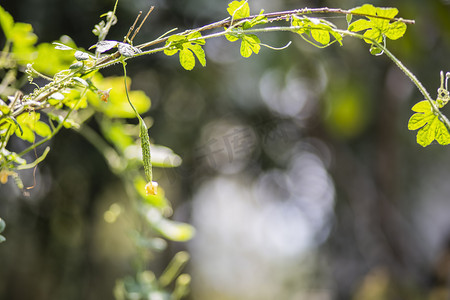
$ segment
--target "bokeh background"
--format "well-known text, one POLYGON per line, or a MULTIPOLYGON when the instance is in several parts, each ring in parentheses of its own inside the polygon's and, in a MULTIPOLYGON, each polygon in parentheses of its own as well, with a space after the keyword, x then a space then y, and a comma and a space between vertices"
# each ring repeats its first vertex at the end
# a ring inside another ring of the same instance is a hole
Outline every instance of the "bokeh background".
MULTIPOLYGON (((343 48, 337 44, 325 49, 317 49, 288 33, 260 35, 262 42, 279 48, 292 40, 292 46, 282 51, 266 49, 248 59, 240 57, 238 43, 232 44, 223 39, 209 40, 206 45, 207 66, 188 71, 182 70, 177 58, 158 54, 129 61, 128 72, 133 79, 133 89, 143 89, 153 102, 149 115, 155 120, 149 134, 154 142, 171 148, 183 158, 183 164, 175 169, 155 171, 174 206, 174 219, 188 222, 196 227, 196 237, 188 243, 172 243, 164 253, 156 254, 151 267, 158 275, 175 251, 186 248, 192 257, 187 270, 192 276, 191 299, 201 300, 258 299, 448 299, 450 271, 450 148, 433 144, 425 149, 415 143, 415 133, 407 130, 412 105, 423 98, 408 79, 386 56, 373 57, 364 42, 345 38, 343 48)), ((0 299, 111 299, 115 280, 128 274, 133 251, 126 234, 127 222, 106 223, 102 215, 111 203, 125 201, 123 189, 95 148, 74 131, 64 130, 51 143, 52 151, 36 173, 37 185, 26 198, 10 184, 0 186, 0 216, 7 221, 6 242, 0 245, 0 299)), ((363 1, 349 0, 333 1, 249 0, 253 12, 285 10, 306 7, 340 7, 346 9, 366 3, 399 8, 401 17, 416 20, 401 40, 387 42, 391 51, 411 69, 434 96, 439 85, 439 71, 450 71, 450 2, 445 0, 363 1)), ((81 47, 87 48, 97 41, 91 31, 102 13, 112 9, 113 0, 1 0, 0 4, 18 21, 32 23, 40 42, 52 42, 67 33, 81 47)), ((151 4, 156 7, 135 42, 149 41, 172 28, 188 29, 226 18, 227 1, 214 0, 166 1, 121 0, 117 12, 119 23, 112 29, 109 38, 121 40, 140 9, 146 11, 151 4)), ((105 70, 104 75, 122 74, 120 66, 105 70)), ((23 173, 25 185, 33 185, 32 173, 23 173)), ((345 24, 343 16, 327 16, 334 22, 345 24)))

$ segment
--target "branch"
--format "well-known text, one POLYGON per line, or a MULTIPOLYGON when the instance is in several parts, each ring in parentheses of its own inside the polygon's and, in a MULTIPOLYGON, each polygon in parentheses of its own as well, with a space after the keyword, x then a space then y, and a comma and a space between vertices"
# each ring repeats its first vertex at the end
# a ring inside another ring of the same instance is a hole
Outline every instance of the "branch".
MULTIPOLYGON (((235 20, 233 20, 233 25, 238 26, 246 21, 251 20, 259 16, 267 17, 269 23, 270 22, 284 20, 289 17, 300 15, 313 14, 327 14, 329 13, 334 14, 355 15, 365 17, 369 17, 394 21, 399 21, 408 24, 415 24, 414 20, 399 18, 389 18, 381 16, 368 14, 354 13, 350 10, 346 10, 325 7, 323 8, 307 8, 292 10, 277 12, 258 14, 260 15, 252 15, 248 17, 235 20)), ((232 19, 229 16, 228 18, 200 27, 182 32, 180 35, 185 35, 194 32, 201 32, 218 28, 225 28, 231 26, 232 19)), ((165 36, 155 40, 135 46, 141 50, 142 49, 166 42, 170 36, 165 36)), ((120 52, 116 52, 99 61, 95 66, 101 66, 110 62, 120 57, 120 52)), ((143 54, 150 54, 155 52, 146 52, 148 51, 135 55, 140 56, 143 54)))

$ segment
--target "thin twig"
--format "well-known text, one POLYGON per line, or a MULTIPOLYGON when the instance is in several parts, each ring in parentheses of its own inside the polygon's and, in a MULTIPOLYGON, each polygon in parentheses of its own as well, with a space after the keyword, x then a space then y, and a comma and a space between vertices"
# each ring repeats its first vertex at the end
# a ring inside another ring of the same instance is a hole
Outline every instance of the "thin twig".
POLYGON ((135 37, 146 20, 150 14, 154 9, 154 6, 151 6, 148 12, 142 21, 139 26, 136 30, 131 38, 130 42, 131 41, 133 41, 134 37, 135 37))
MULTIPOLYGON (((130 34, 131 34, 134 29, 134 28, 138 21, 142 13, 142 11, 139 11, 139 13, 136 18, 134 22, 131 27, 130 27, 128 32, 124 39, 124 43, 128 41, 128 38, 130 34)), ((134 34, 133 36, 130 41, 134 38, 134 34)))

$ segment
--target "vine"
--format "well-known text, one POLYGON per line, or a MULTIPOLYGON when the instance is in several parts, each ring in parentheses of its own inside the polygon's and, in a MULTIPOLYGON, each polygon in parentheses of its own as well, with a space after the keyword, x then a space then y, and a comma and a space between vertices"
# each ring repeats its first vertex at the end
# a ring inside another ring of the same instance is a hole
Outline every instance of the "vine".
MULTIPOLYGON (((203 48, 208 39, 223 37, 229 42, 240 42, 240 54, 247 58, 259 53, 262 47, 278 50, 288 47, 290 43, 282 47, 274 47, 261 42, 260 35, 269 32, 292 32, 314 47, 324 48, 337 43, 342 47, 345 37, 357 38, 370 45, 370 53, 375 56, 386 55, 414 83, 425 99, 412 107, 414 113, 408 123, 408 129, 417 131, 417 143, 424 147, 430 145, 434 140, 443 145, 450 144, 450 123, 440 110, 450 99, 448 88, 449 73, 440 72, 441 83, 436 99, 432 98, 426 89, 413 73, 387 49, 387 41, 401 38, 414 21, 396 17, 398 13, 397 8, 382 8, 367 4, 348 10, 328 8, 311 8, 267 13, 262 10, 256 15, 252 15, 247 1, 232 1, 227 8, 228 18, 197 28, 179 32, 175 28, 152 40, 139 45, 133 45, 134 38, 155 7, 151 7, 137 28, 141 13, 137 17, 122 41, 106 40, 109 30, 118 21, 116 16, 117 0, 112 11, 102 15, 103 20, 92 31, 98 38, 98 42, 87 50, 80 48, 67 36, 52 44, 42 44, 35 46, 36 38, 29 24, 14 22, 13 18, 0 7, 0 24, 6 38, 5 44, 0 56, 0 67, 5 74, 0 86, 0 183, 5 184, 11 176, 20 190, 25 188, 17 171, 34 168, 43 161, 50 151, 49 146, 31 163, 24 158, 29 151, 35 151, 55 136, 63 127, 77 130, 102 153, 112 171, 121 178, 143 224, 147 224, 153 231, 143 230, 136 238, 137 247, 145 248, 142 244, 151 245, 152 250, 161 250, 164 246, 155 246, 154 232, 169 240, 184 241, 192 237, 194 230, 190 225, 170 220, 171 212, 170 202, 164 197, 164 190, 153 180, 152 167, 177 167, 181 160, 176 154, 166 148, 151 143, 148 132, 148 120, 140 116, 150 108, 150 101, 143 92, 130 90, 130 80, 127 76, 126 61, 145 55, 160 53, 170 56, 177 55, 181 66, 186 70, 192 70, 198 62, 202 67, 206 66, 206 55, 203 48), (123 77, 104 77, 98 71, 119 63, 123 65, 123 77), (336 14, 346 16, 347 28, 341 28, 328 20, 311 15, 336 14), (20 91, 21 82, 18 78, 23 69, 29 83, 36 85, 34 91, 25 95, 20 91), (28 146, 18 152, 8 150, 12 136, 28 142, 28 146), (98 119, 103 136, 90 129, 83 123, 94 117, 98 119), (132 134, 125 130, 125 118, 138 118, 138 125, 133 127, 132 134), (160 161, 151 158, 151 151, 164 152, 165 158, 160 161), (46 80, 47 84, 39 87, 34 78, 46 80), (143 166, 143 177, 139 166, 143 166), (135 155, 129 155, 131 149, 135 155)), ((118 282, 114 292, 117 299, 131 299, 131 294, 147 295, 152 292, 168 295, 167 287, 172 281, 176 282, 174 291, 170 294, 173 299, 180 299, 187 293, 190 277, 186 274, 179 275, 188 258, 188 253, 179 252, 164 274, 158 280, 149 270, 138 270, 135 278, 128 278, 118 282)), ((110 208, 110 219, 117 215, 117 209, 110 208)), ((0 218, 0 234, 5 228, 5 222, 0 218)), ((6 239, 0 235, 0 243, 6 239)))

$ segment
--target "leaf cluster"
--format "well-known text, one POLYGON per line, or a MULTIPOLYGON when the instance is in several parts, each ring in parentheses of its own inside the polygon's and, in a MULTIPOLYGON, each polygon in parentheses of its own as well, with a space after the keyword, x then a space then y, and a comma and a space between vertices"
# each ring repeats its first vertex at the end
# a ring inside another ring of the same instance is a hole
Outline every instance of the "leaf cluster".
POLYGON ((435 140, 442 145, 446 145, 450 144, 450 124, 448 120, 440 111, 449 101, 450 97, 448 89, 448 80, 450 77, 450 73, 447 73, 444 78, 444 73, 441 71, 441 83, 436 100, 427 99, 419 102, 412 107, 412 111, 416 112, 414 113, 409 120, 408 125, 408 130, 418 130, 417 135, 417 143, 422 146, 425 147, 429 145, 435 140))
POLYGON ((398 9, 392 8, 375 7, 369 3, 362 6, 352 9, 350 13, 357 15, 363 15, 367 18, 360 19, 350 24, 347 30, 354 32, 365 31, 363 36, 366 43, 371 44, 370 52, 375 55, 380 55, 383 51, 373 42, 380 43, 385 43, 386 38, 393 40, 399 39, 401 37, 405 34, 407 27, 405 23, 399 20, 392 22, 391 21, 398 13, 398 9))
POLYGON ((35 45, 37 40, 29 24, 15 23, 11 16, 0 7, 1 25, 7 40, 1 59, 0 69, 5 70, 15 77, 20 69, 24 69, 29 83, 36 86, 32 93, 24 96, 20 91, 20 80, 13 80, 8 84, 9 90, 0 90, 0 138, 0 179, 2 184, 7 183, 9 178, 13 178, 19 189, 25 188, 16 170, 33 168, 43 160, 49 152, 49 146, 34 161, 28 162, 22 156, 37 148, 55 136, 62 127, 75 129, 95 146, 104 156, 112 171, 122 178, 131 198, 138 200, 138 214, 147 229, 139 234, 139 241, 147 240, 149 244, 158 236, 177 241, 185 241, 192 237, 194 230, 190 225, 170 220, 172 212, 170 201, 165 197, 164 188, 157 186, 152 194, 146 194, 146 184, 151 178, 151 162, 150 149, 156 154, 153 163, 158 167, 167 168, 179 166, 181 158, 168 148, 152 144, 149 138, 147 126, 152 121, 142 119, 139 115, 148 112, 151 106, 150 98, 142 91, 130 90, 131 81, 126 75, 122 77, 103 77, 99 72, 99 61, 115 55, 105 53, 112 49, 116 49, 122 60, 142 53, 140 49, 129 44, 105 39, 108 30, 117 20, 113 12, 106 14, 108 24, 102 21, 94 30, 99 36, 99 42, 90 48, 96 48, 97 55, 80 48, 67 36, 52 44, 44 43, 35 45), (20 154, 7 150, 10 138, 14 135, 29 144, 20 154), (86 125, 86 121, 94 118, 100 127, 102 135, 96 133, 86 125), (49 82, 42 86, 35 84, 35 78, 45 79, 49 82), (129 124, 128 119, 139 118, 139 125, 129 124))
POLYGON ((166 42, 164 53, 169 56, 179 53, 179 60, 182 67, 187 70, 192 70, 195 66, 195 56, 202 66, 206 66, 206 62, 205 53, 201 46, 205 45, 205 41, 202 37, 201 32, 195 31, 186 36, 182 35, 174 35, 168 38, 166 42))
POLYGON ((234 1, 229 4, 227 10, 233 20, 240 19, 244 19, 244 21, 242 22, 237 21, 235 25, 228 28, 227 33, 225 36, 228 41, 233 42, 240 40, 241 41, 240 50, 241 55, 246 58, 250 57, 253 53, 258 54, 260 50, 261 46, 261 42, 259 38, 254 34, 248 34, 244 32, 248 30, 257 25, 263 24, 267 23, 267 18, 263 15, 264 11, 262 9, 259 15, 251 19, 247 20, 250 16, 250 9, 247 1, 243 0, 244 1, 234 1))
POLYGON ((309 36, 319 44, 312 44, 320 48, 326 47, 337 41, 342 47, 343 36, 339 33, 333 30, 337 27, 335 25, 323 19, 314 18, 310 18, 305 16, 302 17, 294 16, 292 20, 292 26, 300 28, 296 32, 300 35, 307 41, 310 42, 308 39, 304 38, 305 35, 309 36), (332 42, 331 37, 335 38, 332 42))

